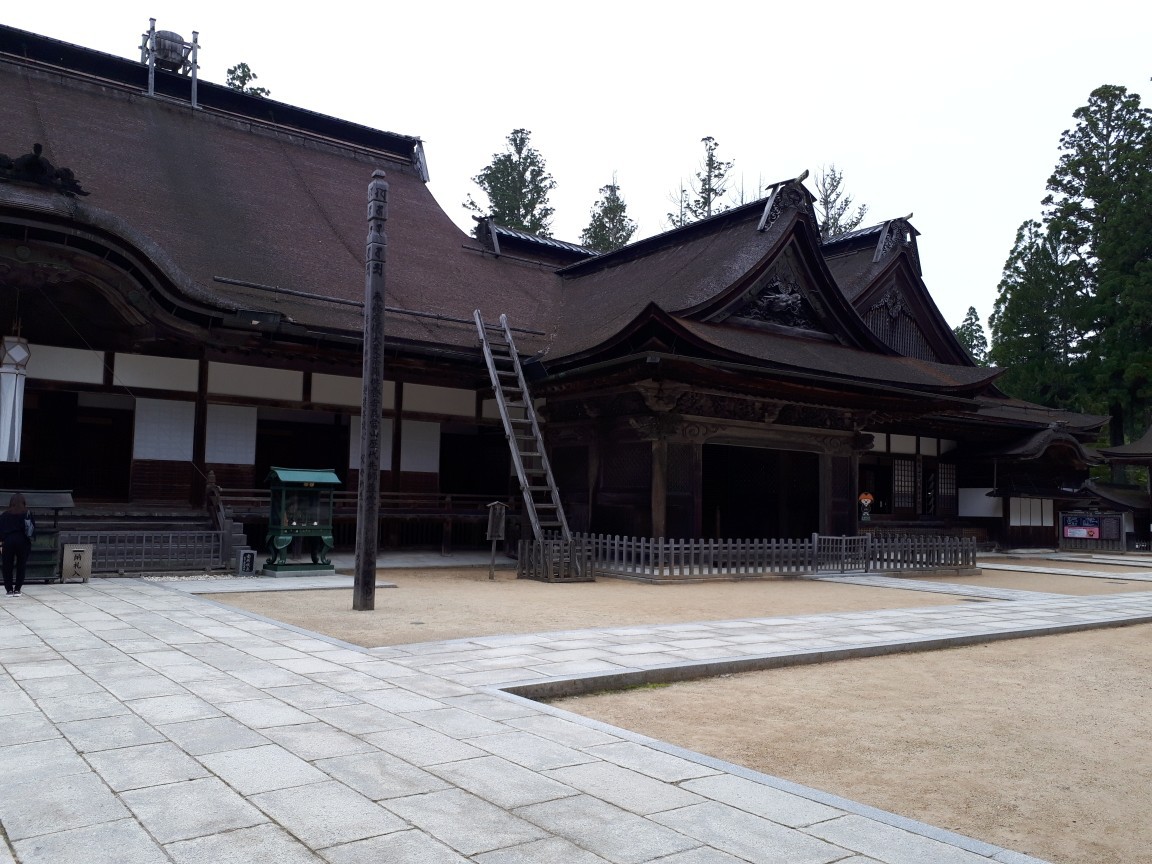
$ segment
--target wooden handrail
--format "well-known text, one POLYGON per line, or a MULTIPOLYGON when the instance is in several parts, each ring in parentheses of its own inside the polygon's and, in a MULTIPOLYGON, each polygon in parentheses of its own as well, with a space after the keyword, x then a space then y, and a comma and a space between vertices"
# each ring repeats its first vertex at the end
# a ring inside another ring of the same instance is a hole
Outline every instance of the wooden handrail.
MULTIPOLYGON (((430 515, 473 514, 487 514, 487 505, 494 500, 509 501, 508 496, 465 494, 454 494, 434 492, 380 492, 380 511, 382 516, 392 513, 426 513, 430 515)), ((228 489, 218 488, 218 499, 226 511, 233 513, 238 512, 267 511, 272 496, 269 489, 228 489)), ((345 515, 356 510, 357 494, 355 490, 341 490, 333 492, 333 508, 335 513, 345 515)))

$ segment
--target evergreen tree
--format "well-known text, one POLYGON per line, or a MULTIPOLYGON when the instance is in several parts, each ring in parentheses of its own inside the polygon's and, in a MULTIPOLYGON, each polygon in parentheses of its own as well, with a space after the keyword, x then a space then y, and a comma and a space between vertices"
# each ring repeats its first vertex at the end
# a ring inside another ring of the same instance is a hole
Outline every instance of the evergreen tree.
POLYGON ((843 173, 836 168, 835 164, 831 164, 818 172, 814 181, 816 192, 816 199, 814 203, 820 231, 820 241, 824 242, 855 230, 862 222, 868 211, 867 205, 860 205, 855 213, 851 212, 854 198, 843 190, 843 173))
POLYGON ((990 323, 993 344, 988 356, 993 364, 1007 369, 999 384, 1011 395, 1051 407, 1087 409, 1090 405, 1083 378, 1084 335, 1082 322, 1088 291, 1082 263, 1061 235, 1059 222, 1045 227, 1039 221, 1029 220, 1021 225, 1005 267, 990 323))
POLYGON ((1152 400, 1152 113, 1123 87, 1105 85, 1091 92, 1088 103, 1074 112, 1075 125, 1060 136, 1060 159, 1049 181, 1043 223, 1025 222, 1008 260, 992 320, 994 363, 1011 367, 1001 382, 1008 392, 1046 404, 1109 413, 1111 444, 1142 432, 1152 400))
POLYGON ((251 70, 247 63, 242 62, 227 70, 226 86, 243 93, 259 97, 267 97, 271 95, 271 91, 266 88, 257 86, 251 86, 251 82, 256 80, 258 76, 251 70))
POLYGON ((612 182, 599 190, 601 197, 592 206, 589 223, 582 233, 580 242, 585 246, 602 253, 612 251, 626 245, 637 230, 637 224, 628 217, 626 204, 619 194, 619 188, 614 175, 612 182))
POLYGON ((1152 395, 1152 211, 1152 112, 1140 105, 1140 97, 1119 86, 1105 85, 1092 92, 1087 104, 1073 113, 1078 124, 1061 134, 1061 156, 1048 185, 1046 221, 1061 223, 1065 242, 1081 263, 1081 270, 1090 285, 1085 317, 1079 322, 1085 335, 1091 386, 1111 417, 1112 444, 1123 443, 1125 433, 1141 431, 1152 395))
POLYGON ((488 207, 482 207, 469 194, 465 207, 504 226, 547 237, 551 236, 549 226, 555 211, 548 203, 549 194, 557 185, 547 170, 544 158, 530 144, 531 131, 518 127, 507 136, 507 147, 504 152, 493 154, 491 163, 471 179, 480 187, 488 201, 488 207))
POLYGON ((696 176, 696 181, 686 186, 681 182, 678 193, 671 196, 676 209, 666 215, 668 224, 675 229, 729 209, 722 201, 728 187, 728 175, 735 161, 719 159, 716 154, 719 144, 710 135, 700 140, 706 151, 696 176))
POLYGON ((979 316, 974 306, 970 306, 964 321, 953 330, 958 340, 979 365, 986 365, 988 346, 987 339, 979 316))

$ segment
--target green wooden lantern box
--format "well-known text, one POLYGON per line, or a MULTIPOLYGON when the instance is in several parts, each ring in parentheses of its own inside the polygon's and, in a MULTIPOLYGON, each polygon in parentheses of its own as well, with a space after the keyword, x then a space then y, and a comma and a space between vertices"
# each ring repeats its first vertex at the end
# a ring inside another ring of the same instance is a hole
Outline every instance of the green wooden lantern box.
POLYGON ((269 523, 265 544, 269 556, 262 569, 267 572, 334 572, 335 568, 327 556, 333 545, 333 491, 342 484, 332 469, 295 469, 272 467, 267 479, 271 491, 269 523), (297 538, 303 538, 310 551, 311 563, 288 560, 289 549, 297 538))

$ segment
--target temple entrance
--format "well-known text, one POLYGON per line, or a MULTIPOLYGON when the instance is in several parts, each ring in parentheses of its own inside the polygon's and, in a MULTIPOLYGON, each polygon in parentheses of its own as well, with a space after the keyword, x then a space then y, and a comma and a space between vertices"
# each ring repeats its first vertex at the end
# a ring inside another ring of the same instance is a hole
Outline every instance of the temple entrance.
POLYGON ((818 454, 743 446, 704 445, 702 459, 702 536, 706 538, 805 538, 819 529, 820 486, 818 454))
POLYGON ((497 500, 506 500, 514 486, 511 480, 510 453, 501 429, 455 428, 444 425, 440 435, 440 492, 450 494, 485 495, 497 500))
POLYGON ((29 388, 25 394, 21 458, 20 463, 4 463, 0 473, 4 488, 21 489, 68 489, 77 501, 122 502, 129 500, 133 437, 134 401, 132 397, 114 394, 80 393, 29 388))
POLYGON ((319 469, 326 468, 334 470, 343 482, 347 482, 349 457, 349 427, 345 418, 333 413, 261 408, 258 414, 255 450, 255 486, 263 488, 271 467, 319 469))

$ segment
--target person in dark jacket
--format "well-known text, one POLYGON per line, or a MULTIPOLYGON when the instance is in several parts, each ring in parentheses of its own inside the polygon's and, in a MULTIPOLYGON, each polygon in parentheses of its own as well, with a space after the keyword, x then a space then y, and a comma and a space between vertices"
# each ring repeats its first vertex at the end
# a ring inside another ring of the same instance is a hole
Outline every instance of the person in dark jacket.
POLYGON ((0 541, 3 545, 2 554, 3 579, 7 595, 20 597, 25 576, 26 566, 31 548, 30 525, 32 534, 35 529, 35 521, 28 510, 25 498, 21 493, 16 493, 11 497, 8 509, 0 513, 0 541))

